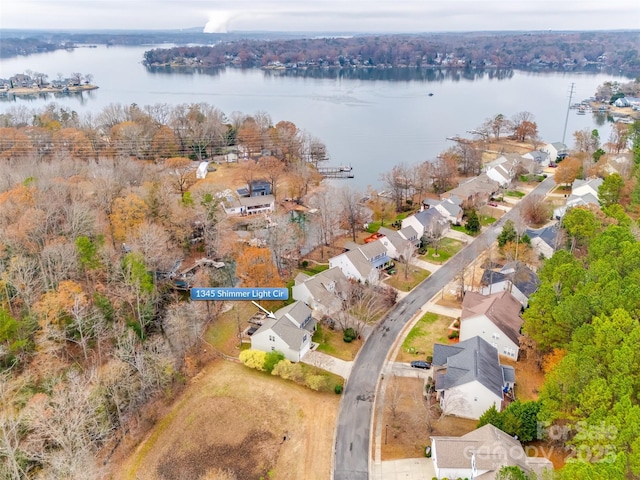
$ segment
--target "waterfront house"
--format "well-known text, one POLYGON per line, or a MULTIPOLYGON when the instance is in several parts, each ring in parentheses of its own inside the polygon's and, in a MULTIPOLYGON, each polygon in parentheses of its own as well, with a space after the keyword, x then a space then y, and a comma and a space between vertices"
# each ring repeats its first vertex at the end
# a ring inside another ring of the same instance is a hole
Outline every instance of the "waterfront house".
POLYGON ((548 154, 550 162, 554 163, 565 158, 568 154, 568 147, 564 143, 560 142, 547 143, 543 148, 541 148, 542 151, 548 154))
POLYGON ((439 232, 444 233, 449 227, 449 221, 436 208, 430 208, 421 211, 409 216, 402 220, 402 228, 412 227, 416 231, 418 238, 422 239, 425 235, 429 236, 439 232))
POLYGON ((463 214, 463 210, 461 207, 462 199, 453 195, 452 197, 440 199, 438 200, 429 198, 425 198, 422 203, 422 208, 427 209, 434 208, 453 225, 461 225, 463 214))

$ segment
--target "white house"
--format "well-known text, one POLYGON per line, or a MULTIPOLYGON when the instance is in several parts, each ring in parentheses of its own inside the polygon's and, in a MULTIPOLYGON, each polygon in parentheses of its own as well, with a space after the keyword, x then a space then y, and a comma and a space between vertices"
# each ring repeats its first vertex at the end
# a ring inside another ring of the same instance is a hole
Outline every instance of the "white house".
POLYGON ((506 154, 499 157, 485 166, 486 175, 492 180, 496 181, 502 188, 510 185, 516 176, 519 163, 522 161, 522 157, 517 154, 506 154))
POLYGON ((435 376, 435 388, 444 414, 473 419, 479 419, 482 414, 493 405, 500 412, 503 407, 504 393, 512 389, 515 382, 515 376, 512 368, 500 365, 497 349, 481 337, 476 336, 453 345, 434 344, 433 361, 435 376))
POLYGON ((449 221, 439 212, 435 209, 430 208, 409 216, 402 220, 402 228, 412 227, 417 233, 420 240, 425 234, 428 235, 436 233, 443 233, 449 229, 449 221))
POLYGON ((558 159, 562 159, 566 157, 568 153, 568 147, 564 143, 560 142, 555 142, 549 143, 540 149, 540 150, 548 154, 550 162, 555 163, 558 159))
POLYGON ((379 271, 391 265, 391 260, 383 243, 379 239, 358 247, 336 256, 329 259, 330 268, 339 267, 345 276, 362 282, 377 283, 379 279, 379 271))
POLYGON ((519 342, 520 332, 523 321, 520 315, 522 305, 516 298, 507 291, 503 291, 489 295, 484 295, 467 290, 463 300, 460 321, 460 340, 464 341, 478 336, 493 346, 499 354, 517 360, 520 346, 519 342))
POLYGON ((603 182, 603 179, 599 178, 589 178, 591 179, 584 180, 576 179, 572 185, 572 193, 568 198, 564 206, 554 209, 554 218, 561 219, 569 208, 581 206, 594 205, 599 207, 600 203, 599 202, 598 189, 603 182))
POLYGON ((314 317, 318 319, 325 315, 329 316, 340 310, 344 300, 343 295, 348 291, 349 285, 349 281, 338 266, 319 273, 313 276, 309 276, 302 273, 298 274, 295 279, 295 283, 292 289, 292 295, 294 299, 305 303, 312 309, 314 317))
POLYGON ((437 200, 426 198, 428 199, 423 200, 423 208, 427 209, 434 208, 453 225, 460 225, 463 215, 463 210, 460 205, 462 201, 459 197, 454 197, 437 200))
POLYGON ((384 227, 380 227, 377 233, 382 235, 379 239, 387 250, 387 254, 390 258, 398 260, 406 253, 411 251, 413 246, 417 246, 420 241, 414 228, 410 226, 398 231, 390 229, 384 227))
POLYGON ((228 215, 251 215, 269 213, 273 212, 275 208, 275 197, 272 195, 266 195, 250 197, 238 197, 234 194, 230 194, 223 197, 221 203, 225 212, 228 215))
POLYGON ((435 472, 436 478, 441 479, 469 478, 476 479, 493 479, 501 468, 507 466, 517 466, 526 474, 535 478, 547 478, 545 472, 551 473, 553 466, 551 461, 543 457, 529 457, 518 440, 489 423, 460 437, 442 436, 431 436, 431 455, 435 472))
POLYGON ((538 164, 542 167, 548 167, 550 164, 550 157, 548 153, 544 151, 540 150, 531 151, 526 153, 522 155, 523 158, 535 161, 538 164))
POLYGON ((298 301, 280 309, 274 313, 275 318, 267 318, 261 327, 251 335, 251 348, 267 352, 278 351, 284 354, 287 359, 293 362, 298 362, 310 349, 312 344, 311 340, 317 323, 311 314, 311 309, 302 302, 298 301))
POLYGON ((461 199, 461 204, 480 205, 484 204, 490 197, 499 191, 500 184, 494 180, 488 177, 487 172, 483 173, 460 184, 453 189, 441 194, 441 198, 451 198, 456 197, 461 199))

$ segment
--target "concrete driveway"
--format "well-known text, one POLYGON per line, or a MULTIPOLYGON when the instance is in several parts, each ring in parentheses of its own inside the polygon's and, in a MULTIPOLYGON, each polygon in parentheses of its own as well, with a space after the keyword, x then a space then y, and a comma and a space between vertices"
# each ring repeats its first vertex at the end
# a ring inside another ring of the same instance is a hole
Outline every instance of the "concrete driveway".
POLYGON ((419 458, 401 459, 371 464, 371 471, 370 480, 425 480, 435 478, 435 470, 433 465, 432 458, 419 458))
POLYGON ((302 357, 302 362, 328 371, 340 376, 346 380, 350 374, 353 362, 349 361, 345 361, 323 353, 313 350, 315 351, 310 351, 302 357))

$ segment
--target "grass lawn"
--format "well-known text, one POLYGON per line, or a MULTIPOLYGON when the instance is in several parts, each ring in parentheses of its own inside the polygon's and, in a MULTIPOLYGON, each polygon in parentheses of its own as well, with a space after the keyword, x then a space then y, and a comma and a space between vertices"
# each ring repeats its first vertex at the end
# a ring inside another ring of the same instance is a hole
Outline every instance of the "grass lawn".
POLYGON ((313 276, 324 271, 329 269, 329 264, 318 264, 310 263, 305 267, 299 268, 298 271, 304 273, 308 275, 313 276))
POLYGON ((427 312, 415 325, 406 337, 395 361, 406 362, 418 359, 423 359, 428 355, 433 355, 433 343, 449 343, 447 336, 449 332, 448 327, 455 319, 430 312, 427 312))
POLYGON ((435 256, 435 249, 432 248, 428 248, 427 253, 422 256, 422 259, 429 262, 437 264, 443 264, 452 256, 456 254, 463 246, 462 242, 458 240, 449 238, 441 239, 437 257, 435 256))
POLYGON ((409 267, 408 274, 405 279, 404 265, 398 265, 395 273, 385 281, 386 284, 401 291, 409 291, 412 289, 428 277, 432 273, 427 270, 411 265, 409 267))
POLYGON ((509 190, 505 192, 505 196, 515 197, 517 198, 521 198, 525 196, 525 193, 515 190, 509 190))
POLYGON ((489 216, 484 215, 480 215, 479 218, 481 226, 487 226, 492 224, 496 222, 497 220, 496 218, 489 216))
POLYGON ((338 330, 332 330, 327 327, 322 325, 318 325, 317 330, 313 337, 313 341, 319 344, 318 351, 322 352, 340 359, 348 361, 352 361, 362 345, 362 340, 357 339, 349 343, 343 342, 343 332, 338 330))
MULTIPOLYGON (((219 315, 217 319, 212 322, 205 335, 205 340, 213 347, 217 350, 227 355, 237 357, 241 350, 238 339, 238 323, 242 332, 249 326, 248 319, 259 310, 251 302, 243 301, 236 301, 227 303, 233 304, 231 309, 219 315)), ((283 306, 283 302, 279 301, 277 302, 260 302, 263 306, 271 311, 274 311, 283 306)))

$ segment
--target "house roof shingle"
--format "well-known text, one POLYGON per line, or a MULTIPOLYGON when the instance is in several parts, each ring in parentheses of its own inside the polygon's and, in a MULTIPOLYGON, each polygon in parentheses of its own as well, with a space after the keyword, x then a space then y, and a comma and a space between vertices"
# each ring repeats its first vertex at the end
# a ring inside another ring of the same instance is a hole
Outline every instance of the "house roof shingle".
POLYGON ((504 382, 502 370, 500 365, 496 349, 481 337, 477 336, 454 345, 434 344, 433 364, 439 366, 446 366, 446 370, 437 372, 435 378, 437 391, 466 384, 472 381, 477 381, 497 396, 503 397, 503 386, 504 382))
POLYGON ((512 294, 507 291, 503 291, 489 295, 483 295, 476 292, 467 291, 462 303, 461 322, 470 321, 479 316, 485 316, 516 345, 519 345, 520 330, 522 326, 523 321, 520 315, 522 305, 512 294))

